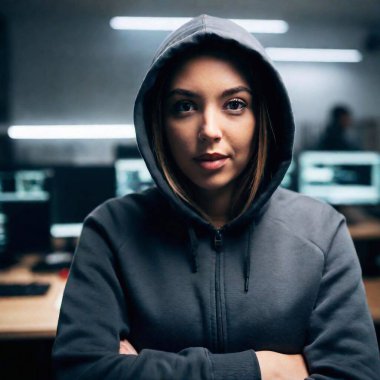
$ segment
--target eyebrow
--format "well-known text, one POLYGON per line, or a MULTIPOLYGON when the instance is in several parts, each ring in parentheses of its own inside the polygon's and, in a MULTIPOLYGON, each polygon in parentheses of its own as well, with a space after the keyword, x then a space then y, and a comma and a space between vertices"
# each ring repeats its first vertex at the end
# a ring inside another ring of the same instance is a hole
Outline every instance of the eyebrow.
MULTIPOLYGON (((200 95, 192 91, 184 89, 179 88, 175 88, 168 93, 167 97, 169 98, 175 95, 180 95, 192 98, 196 98, 201 96, 200 95)), ((252 95, 252 91, 247 87, 243 86, 238 86, 226 90, 222 93, 221 97, 231 96, 240 92, 247 92, 252 95)))

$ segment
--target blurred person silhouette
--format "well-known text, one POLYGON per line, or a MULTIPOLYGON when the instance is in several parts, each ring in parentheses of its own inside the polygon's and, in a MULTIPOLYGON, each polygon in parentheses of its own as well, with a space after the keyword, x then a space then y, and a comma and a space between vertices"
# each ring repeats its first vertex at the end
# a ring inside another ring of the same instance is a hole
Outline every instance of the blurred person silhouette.
POLYGON ((351 109, 347 106, 343 105, 335 105, 330 112, 329 121, 317 145, 317 150, 344 151, 361 150, 360 146, 352 137, 350 133, 353 123, 353 118, 351 109))

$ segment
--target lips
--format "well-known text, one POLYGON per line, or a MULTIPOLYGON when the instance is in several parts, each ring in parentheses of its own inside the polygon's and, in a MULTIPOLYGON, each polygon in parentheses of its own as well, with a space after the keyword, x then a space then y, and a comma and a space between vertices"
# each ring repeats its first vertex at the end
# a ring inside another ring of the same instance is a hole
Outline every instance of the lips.
POLYGON ((228 158, 228 156, 220 153, 207 153, 196 157, 195 160, 200 161, 214 161, 222 159, 228 158))
POLYGON ((208 170, 210 171, 219 169, 224 166, 227 161, 229 157, 230 156, 219 153, 207 153, 196 157, 195 160, 203 169, 208 170))

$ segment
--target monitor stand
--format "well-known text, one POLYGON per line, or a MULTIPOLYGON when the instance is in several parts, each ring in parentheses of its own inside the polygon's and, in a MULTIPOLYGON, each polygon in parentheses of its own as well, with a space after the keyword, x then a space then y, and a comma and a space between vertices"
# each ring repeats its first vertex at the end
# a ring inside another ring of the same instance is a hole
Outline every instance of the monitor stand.
POLYGON ((33 265, 32 270, 34 272, 55 272, 59 271, 63 269, 70 269, 71 264, 73 256, 72 252, 61 251, 58 251, 47 254, 43 258, 33 265))

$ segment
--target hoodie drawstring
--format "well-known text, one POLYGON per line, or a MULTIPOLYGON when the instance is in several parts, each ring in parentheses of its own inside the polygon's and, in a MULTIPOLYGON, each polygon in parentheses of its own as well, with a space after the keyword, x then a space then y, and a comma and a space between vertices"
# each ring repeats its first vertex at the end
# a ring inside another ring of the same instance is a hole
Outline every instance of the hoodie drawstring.
POLYGON ((251 248, 252 234, 254 226, 254 223, 252 222, 249 228, 248 239, 247 247, 245 252, 244 269, 244 274, 245 278, 244 283, 244 291, 248 293, 250 276, 251 256, 251 248))
POLYGON ((198 264, 197 260, 198 248, 198 240, 194 230, 190 225, 188 228, 188 233, 190 241, 190 249, 192 268, 192 272, 195 273, 198 271, 198 264))

